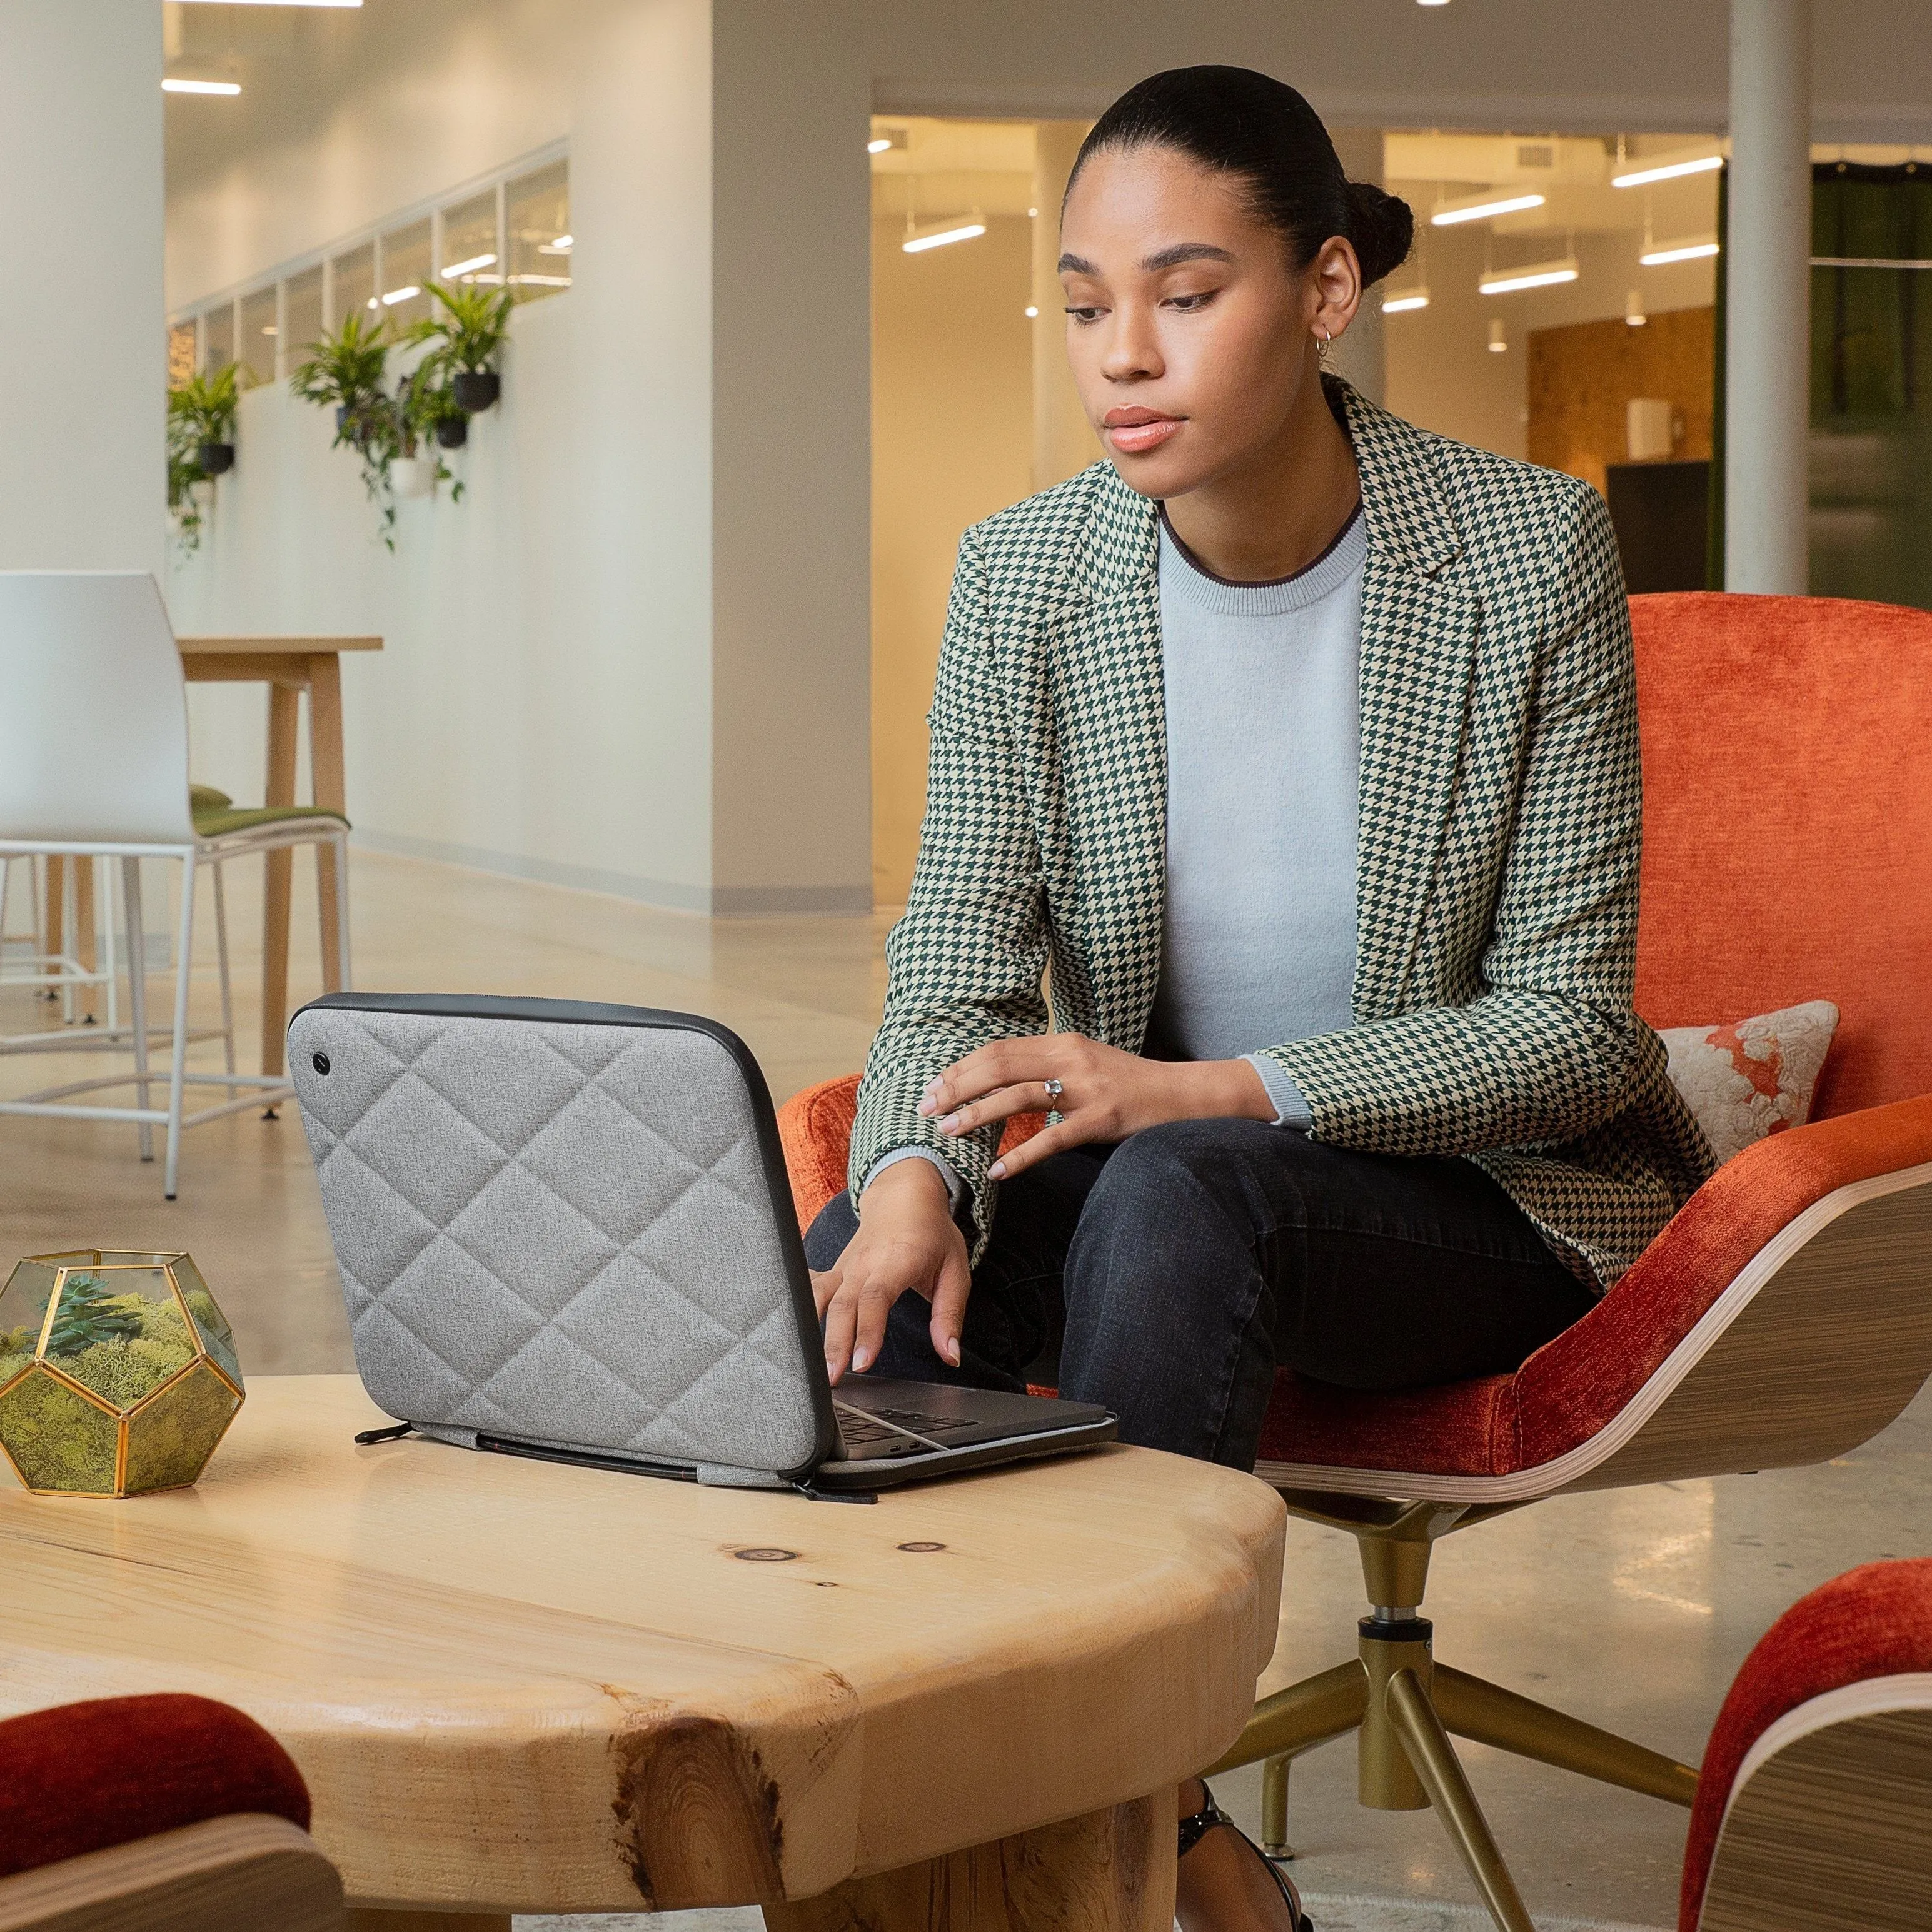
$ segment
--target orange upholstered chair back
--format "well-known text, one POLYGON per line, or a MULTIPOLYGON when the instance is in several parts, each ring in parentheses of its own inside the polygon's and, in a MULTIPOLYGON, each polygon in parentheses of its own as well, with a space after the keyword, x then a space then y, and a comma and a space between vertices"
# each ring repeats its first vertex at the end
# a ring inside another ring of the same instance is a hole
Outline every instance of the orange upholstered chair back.
POLYGON ((1813 1111, 1828 1116, 1932 1091, 1932 614, 1886 604, 1821 598, 1688 592, 1633 598, 1645 790, 1645 835, 1636 1005, 1657 1027, 1726 1022, 1816 998, 1835 1001, 1842 1018, 1813 1111))

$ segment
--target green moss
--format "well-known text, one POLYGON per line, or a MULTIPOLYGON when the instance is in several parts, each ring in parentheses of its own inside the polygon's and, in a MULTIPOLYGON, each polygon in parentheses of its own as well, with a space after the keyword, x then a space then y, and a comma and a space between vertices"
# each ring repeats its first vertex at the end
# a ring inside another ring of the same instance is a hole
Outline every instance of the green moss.
POLYGON ((178 1306, 171 1300, 166 1302, 142 1303, 140 1332, 144 1340, 179 1347, 192 1354, 195 1350, 194 1340, 178 1306))
POLYGON ((238 1402, 232 1393, 205 1364, 172 1386, 130 1421, 125 1484, 128 1492, 190 1484, 197 1478, 238 1402))
MULTIPOLYGON (((0 1386, 3 1386, 32 1360, 32 1352, 29 1348, 26 1350, 10 1350, 0 1353, 0 1386)), ((0 1342, 11 1341, 12 1337, 0 1338, 0 1342)))
POLYGON ((118 1423, 42 1370, 31 1373, 0 1397, 0 1439, 30 1487, 51 1490, 111 1492, 114 1490, 118 1423))
POLYGON ((133 1406, 194 1358, 192 1348, 175 1342, 146 1339, 97 1343, 76 1354, 62 1358, 59 1366, 74 1379, 125 1410, 133 1406))

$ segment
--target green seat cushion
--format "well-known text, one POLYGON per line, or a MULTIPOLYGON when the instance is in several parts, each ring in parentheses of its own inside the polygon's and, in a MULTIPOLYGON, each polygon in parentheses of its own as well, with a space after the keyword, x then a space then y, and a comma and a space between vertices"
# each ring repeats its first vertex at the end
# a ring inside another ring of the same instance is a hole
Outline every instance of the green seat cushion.
POLYGON ((231 796, 212 786, 190 783, 190 791, 191 810, 195 813, 226 808, 232 804, 231 796))
POLYGON ((302 805, 270 808, 234 808, 225 799, 220 806, 204 808, 197 800, 194 805, 193 816, 196 833, 203 839, 217 838, 239 831, 288 820, 320 818, 333 819, 346 826, 350 823, 344 814, 312 806, 302 805))

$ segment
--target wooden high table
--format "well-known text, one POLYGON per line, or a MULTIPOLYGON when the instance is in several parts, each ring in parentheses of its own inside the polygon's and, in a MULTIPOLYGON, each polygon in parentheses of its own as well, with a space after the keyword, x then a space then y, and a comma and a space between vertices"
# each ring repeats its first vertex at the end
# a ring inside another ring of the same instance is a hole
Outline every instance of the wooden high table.
MULTIPOLYGON (((313 802, 321 808, 346 814, 339 652, 382 650, 383 640, 376 636, 192 636, 177 639, 187 682, 265 682, 269 687, 266 806, 284 806, 295 803, 299 698, 308 692, 313 802)), ((266 855, 261 1072, 272 1075, 283 1071, 292 852, 285 848, 266 855)), ((333 848, 316 845, 324 988, 337 991, 337 905, 333 848)))
POLYGON ((604 1473, 407 1440, 358 1448, 352 1434, 382 1422, 353 1376, 260 1378, 197 1487, 118 1504, 0 1492, 0 1574, 7 1579, 0 1714, 122 1693, 192 1690, 240 1706, 284 1742, 310 1785, 316 1840, 341 1870, 361 1932, 506 1932, 511 1911, 602 1912, 757 1902, 777 1932, 1169 1932, 1174 1876, 1174 1784, 1217 1758, 1240 1732, 1274 1641, 1285 1516, 1270 1490, 1233 1470, 1122 1447, 889 1492, 871 1508, 604 1473))

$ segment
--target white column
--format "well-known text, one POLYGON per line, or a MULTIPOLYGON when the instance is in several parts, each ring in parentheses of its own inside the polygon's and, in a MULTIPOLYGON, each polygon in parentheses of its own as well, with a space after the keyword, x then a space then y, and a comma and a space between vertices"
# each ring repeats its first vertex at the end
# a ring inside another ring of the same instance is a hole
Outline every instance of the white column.
POLYGON ((165 386, 161 15, 152 0, 8 0, 0 8, 0 217, 12 271, 6 320, 7 461, 0 490, 0 568, 162 568, 165 546, 165 386))
POLYGON ((1802 594, 1808 590, 1811 0, 1732 0, 1730 77, 1732 153, 1728 194, 1725 514, 1726 590, 1750 592, 1802 594))

